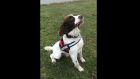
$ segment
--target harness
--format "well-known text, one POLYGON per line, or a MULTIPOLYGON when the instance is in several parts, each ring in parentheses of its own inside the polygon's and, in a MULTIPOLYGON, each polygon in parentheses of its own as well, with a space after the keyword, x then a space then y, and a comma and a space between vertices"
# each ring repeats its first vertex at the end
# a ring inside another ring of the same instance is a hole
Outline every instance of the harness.
MULTIPOLYGON (((61 49, 61 50, 66 52, 69 53, 70 48, 77 44, 81 39, 81 38, 77 41, 72 41, 71 43, 65 44, 64 43, 63 38, 64 37, 60 38, 59 46, 61 49)), ((72 36, 67 34, 65 35, 69 38, 76 38, 80 35, 76 36, 72 36)))

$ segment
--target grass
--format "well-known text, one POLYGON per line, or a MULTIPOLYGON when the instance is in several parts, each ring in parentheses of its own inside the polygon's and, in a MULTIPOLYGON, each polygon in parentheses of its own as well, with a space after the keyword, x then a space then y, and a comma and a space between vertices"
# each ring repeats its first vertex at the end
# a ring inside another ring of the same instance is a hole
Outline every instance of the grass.
POLYGON ((97 23, 96 14, 96 0, 81 0, 79 1, 67 3, 56 4, 46 5, 42 5, 41 8, 41 13, 40 17, 41 21, 40 20, 41 25, 41 29, 40 31, 41 37, 40 42, 41 40, 40 47, 40 52, 41 57, 40 59, 41 63, 40 68, 41 79, 96 79, 97 70, 96 69, 97 62, 96 51, 96 27, 97 23), (64 57, 59 60, 56 64, 52 64, 51 61, 50 56, 49 58, 50 53, 44 50, 43 48, 48 45, 52 45, 57 41, 59 40, 59 33, 58 35, 60 25, 63 21, 63 17, 68 14, 79 14, 83 15, 85 19, 84 23, 80 29, 81 29, 81 34, 84 40, 85 46, 84 44, 83 53, 84 57, 86 61, 86 63, 80 63, 81 65, 85 70, 84 72, 79 72, 74 66, 70 58, 66 58, 64 57))

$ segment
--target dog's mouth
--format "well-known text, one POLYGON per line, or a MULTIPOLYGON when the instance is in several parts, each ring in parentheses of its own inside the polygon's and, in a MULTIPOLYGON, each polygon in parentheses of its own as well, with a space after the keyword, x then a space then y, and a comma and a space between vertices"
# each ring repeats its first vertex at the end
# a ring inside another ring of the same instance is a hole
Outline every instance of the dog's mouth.
POLYGON ((84 17, 80 15, 78 16, 79 22, 75 25, 79 27, 83 22, 84 21, 84 17))
POLYGON ((82 20, 75 25, 79 27, 83 22, 82 20))
POLYGON ((81 21, 77 23, 76 26, 80 26, 80 25, 82 22, 81 21))

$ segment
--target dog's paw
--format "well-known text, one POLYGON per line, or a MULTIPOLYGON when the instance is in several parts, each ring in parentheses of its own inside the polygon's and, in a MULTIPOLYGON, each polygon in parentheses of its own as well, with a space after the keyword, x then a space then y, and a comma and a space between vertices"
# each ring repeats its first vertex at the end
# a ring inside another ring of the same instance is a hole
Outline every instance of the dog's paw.
POLYGON ((52 63, 55 64, 56 62, 55 58, 54 60, 53 58, 52 63))
POLYGON ((84 70, 85 69, 80 66, 79 69, 78 67, 79 72, 83 72, 84 70))
POLYGON ((80 58, 81 62, 84 63, 86 62, 84 58, 80 58))

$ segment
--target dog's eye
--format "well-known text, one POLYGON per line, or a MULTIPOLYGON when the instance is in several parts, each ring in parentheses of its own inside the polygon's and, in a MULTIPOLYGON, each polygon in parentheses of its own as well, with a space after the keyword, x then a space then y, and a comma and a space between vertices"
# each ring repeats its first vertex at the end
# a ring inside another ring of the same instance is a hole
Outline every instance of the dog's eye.
POLYGON ((84 17, 80 15, 80 16, 77 17, 80 19, 82 19, 84 17))

